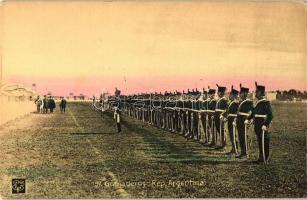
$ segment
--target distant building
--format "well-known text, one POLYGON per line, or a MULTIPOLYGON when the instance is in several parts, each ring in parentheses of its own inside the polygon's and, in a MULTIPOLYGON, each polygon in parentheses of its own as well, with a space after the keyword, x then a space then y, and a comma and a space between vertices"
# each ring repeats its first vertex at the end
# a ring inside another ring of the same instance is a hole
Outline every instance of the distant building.
MULTIPOLYGON (((276 100, 276 98, 277 92, 273 91, 268 91, 270 92, 266 92, 266 96, 267 100, 272 101, 276 100)), ((255 92, 253 92, 249 94, 249 98, 254 99, 256 99, 255 94, 255 92)))
POLYGON ((266 95, 267 99, 270 101, 276 100, 277 92, 273 91, 269 92, 267 92, 266 95))

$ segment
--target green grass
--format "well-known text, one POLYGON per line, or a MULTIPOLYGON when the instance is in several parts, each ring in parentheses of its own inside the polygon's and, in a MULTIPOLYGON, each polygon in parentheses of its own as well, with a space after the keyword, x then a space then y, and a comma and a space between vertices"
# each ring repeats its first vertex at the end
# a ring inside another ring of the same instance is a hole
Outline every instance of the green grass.
POLYGON ((60 169, 56 166, 37 166, 35 167, 16 167, 7 169, 7 173, 11 176, 16 177, 23 178, 29 181, 31 181, 36 180, 41 178, 45 178, 49 176, 56 176, 57 173, 60 169))

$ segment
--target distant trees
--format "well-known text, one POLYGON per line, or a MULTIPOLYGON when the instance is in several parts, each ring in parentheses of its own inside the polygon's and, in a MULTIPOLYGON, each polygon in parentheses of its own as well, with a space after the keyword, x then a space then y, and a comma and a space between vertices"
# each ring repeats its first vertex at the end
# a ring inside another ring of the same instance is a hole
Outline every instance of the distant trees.
POLYGON ((298 90, 292 89, 291 89, 287 91, 286 90, 282 91, 277 90, 276 99, 282 101, 298 101, 307 100, 307 91, 303 91, 303 92, 298 90))

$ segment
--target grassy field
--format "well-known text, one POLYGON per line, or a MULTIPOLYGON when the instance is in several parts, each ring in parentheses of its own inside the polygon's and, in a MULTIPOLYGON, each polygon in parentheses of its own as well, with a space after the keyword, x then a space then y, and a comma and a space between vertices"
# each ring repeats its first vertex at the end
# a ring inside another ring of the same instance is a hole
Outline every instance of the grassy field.
MULTIPOLYGON (((306 104, 300 103, 287 104, 274 102, 273 107, 275 116, 271 131, 271 144, 272 148, 270 165, 253 164, 251 161, 241 162, 227 156, 221 152, 186 139, 173 133, 167 132, 129 118, 123 117, 123 130, 121 134, 116 133, 116 126, 110 114, 101 119, 100 114, 90 109, 89 103, 69 103, 67 112, 63 115, 57 109, 54 114, 42 115, 33 113, 2 126, 0 130, 0 198, 93 198, 162 197, 166 198, 177 197, 298 197, 307 197, 306 162, 306 117, 307 109, 306 104), (11 178, 26 178, 26 194, 11 194, 11 178)), ((257 153, 255 136, 252 132, 253 143, 251 151, 251 160, 256 159, 257 153)))

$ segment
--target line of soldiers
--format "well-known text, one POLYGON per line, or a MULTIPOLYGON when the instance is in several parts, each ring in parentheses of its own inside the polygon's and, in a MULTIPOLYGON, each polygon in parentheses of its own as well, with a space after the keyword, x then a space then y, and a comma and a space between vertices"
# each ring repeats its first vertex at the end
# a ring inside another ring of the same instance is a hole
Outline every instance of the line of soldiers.
MULTIPOLYGON (((254 162, 261 163, 267 163, 269 159, 269 148, 270 136, 268 129, 273 118, 272 109, 269 101, 265 99, 265 87, 256 83, 256 95, 257 100, 255 104, 252 100, 248 98, 249 88, 243 87, 240 83, 240 92, 232 87, 228 97, 226 97, 226 87, 217 85, 217 90, 209 88, 207 92, 204 88, 202 93, 196 90, 180 93, 181 92, 160 94, 146 94, 114 97, 118 103, 117 107, 127 115, 134 118, 172 132, 180 134, 189 139, 193 139, 211 147, 225 151, 227 146, 226 139, 227 135, 225 131, 228 130, 231 143, 231 151, 226 154, 244 160, 248 158, 249 139, 248 130, 252 123, 254 124, 254 129, 258 139, 259 159, 254 162), (238 154, 238 149, 240 149, 240 154, 238 154), (218 98, 215 98, 217 92, 218 98)), ((108 101, 112 102, 112 98, 108 101)))

